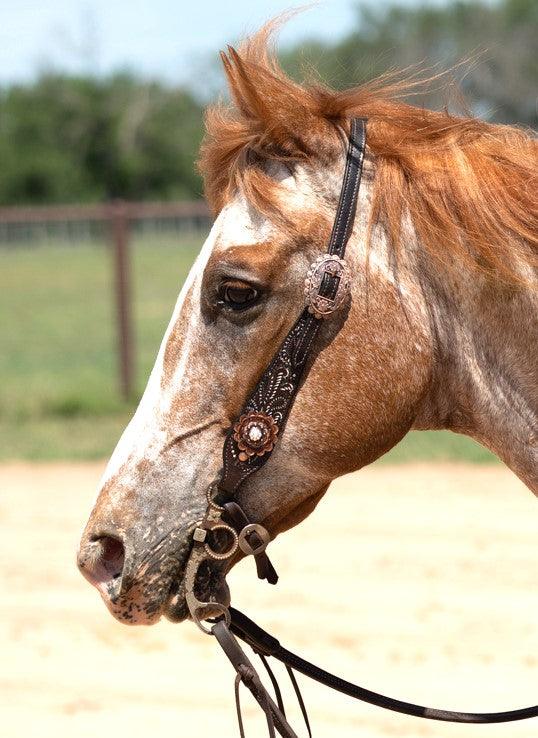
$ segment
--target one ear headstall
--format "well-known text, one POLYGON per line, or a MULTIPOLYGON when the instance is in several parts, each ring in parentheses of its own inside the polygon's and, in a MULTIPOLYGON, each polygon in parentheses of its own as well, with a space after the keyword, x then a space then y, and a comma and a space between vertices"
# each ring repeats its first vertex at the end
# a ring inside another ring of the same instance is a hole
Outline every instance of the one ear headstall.
POLYGON ((192 618, 203 631, 209 632, 202 622, 208 613, 221 615, 229 623, 229 610, 222 602, 200 600, 196 593, 196 580, 199 567, 207 560, 221 562, 230 559, 239 552, 254 555, 258 576, 273 584, 279 579, 265 552, 270 536, 263 526, 250 521, 233 497, 244 480, 263 466, 270 456, 280 436, 298 389, 311 346, 318 332, 322 318, 328 317, 344 306, 349 297, 349 280, 343 256, 353 227, 365 149, 365 121, 358 118, 351 121, 344 176, 336 215, 328 247, 328 253, 317 259, 309 270, 305 284, 306 306, 262 375, 239 416, 226 437, 223 449, 223 470, 221 480, 207 490, 208 505, 204 519, 197 524, 193 532, 193 547, 186 566, 185 581, 186 602, 192 618))
POLYGON ((326 254, 318 258, 311 267, 305 281, 305 296, 306 306, 260 379, 225 441, 223 452, 223 472, 218 487, 228 500, 237 490, 244 480, 266 463, 283 428, 297 392, 311 346, 319 330, 321 319, 328 318, 343 307, 349 299, 350 281, 344 255, 354 222, 362 171, 365 147, 366 125, 365 120, 357 118, 351 120, 345 169, 336 216, 326 254))

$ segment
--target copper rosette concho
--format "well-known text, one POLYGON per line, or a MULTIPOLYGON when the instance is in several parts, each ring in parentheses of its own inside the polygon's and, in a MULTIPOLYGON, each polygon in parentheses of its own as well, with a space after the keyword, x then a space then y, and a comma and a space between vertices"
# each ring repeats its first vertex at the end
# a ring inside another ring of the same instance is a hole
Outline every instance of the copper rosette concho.
POLYGON ((278 435, 279 429, 277 424, 273 417, 265 413, 253 411, 242 415, 234 426, 233 438, 236 442, 239 449, 238 459, 243 462, 256 455, 261 456, 272 451, 278 435))
POLYGON ((350 291, 350 282, 346 262, 335 254, 325 254, 317 259, 311 266, 305 281, 305 294, 306 302, 309 312, 317 318, 327 318, 342 307, 349 297, 350 291), (332 296, 323 294, 324 280, 325 276, 331 277, 337 280, 336 287, 332 296))

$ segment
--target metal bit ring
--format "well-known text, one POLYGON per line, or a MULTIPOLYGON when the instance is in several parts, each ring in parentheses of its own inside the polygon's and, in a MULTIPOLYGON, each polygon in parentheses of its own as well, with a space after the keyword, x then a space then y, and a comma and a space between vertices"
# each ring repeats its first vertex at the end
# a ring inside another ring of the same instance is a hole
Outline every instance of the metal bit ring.
POLYGON ((213 495, 218 491, 218 484, 214 483, 209 486, 206 491, 206 498, 209 506, 216 511, 222 512, 225 509, 220 505, 213 499, 213 495))
POLYGON ((233 538, 229 548, 223 552, 214 551, 206 540, 204 544, 204 548, 207 555, 211 558, 217 560, 224 560, 229 558, 236 552, 239 545, 239 537, 236 531, 230 526, 223 523, 218 523, 210 527, 209 532, 220 530, 224 530, 233 538))
POLYGON ((210 617, 213 618, 223 617, 227 626, 229 626, 231 621, 231 616, 227 606, 217 602, 207 602, 207 603, 196 601, 196 602, 190 611, 191 616, 195 624, 205 633, 209 635, 213 635, 212 632, 204 623, 205 618, 200 618, 197 613, 209 607, 217 613, 213 612, 210 617))

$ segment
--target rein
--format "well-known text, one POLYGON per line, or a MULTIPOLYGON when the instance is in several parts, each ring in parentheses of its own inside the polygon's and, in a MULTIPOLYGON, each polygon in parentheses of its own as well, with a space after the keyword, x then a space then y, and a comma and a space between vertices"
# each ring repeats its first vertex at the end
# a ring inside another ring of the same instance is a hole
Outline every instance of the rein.
POLYGON ((350 279, 344 255, 354 222, 362 171, 366 141, 366 120, 354 117, 351 121, 345 169, 339 201, 327 252, 312 264, 305 281, 305 307, 261 377, 224 443, 222 477, 206 491, 208 504, 204 518, 194 529, 192 550, 186 566, 185 579, 186 602, 192 619, 204 633, 214 635, 236 671, 235 689, 240 735, 244 735, 239 699, 239 689, 241 682, 249 689, 266 715, 270 738, 278 733, 285 738, 298 738, 287 720, 279 687, 267 661, 270 656, 282 662, 288 670, 310 737, 311 733, 307 713, 294 675, 293 669, 329 687, 356 699, 400 713, 433 720, 461 723, 494 723, 515 721, 538 716, 538 706, 497 713, 467 713, 430 708, 390 698, 348 682, 303 659, 280 645, 279 641, 235 608, 214 600, 199 599, 200 569, 210 562, 225 562, 239 552, 254 556, 258 577, 276 585, 278 577, 265 551, 271 539, 267 530, 261 525, 251 521, 233 498, 241 484, 266 463, 284 426, 298 389, 312 345, 322 322, 347 305, 350 298, 350 279), (237 637, 248 644, 261 658, 275 690, 276 703, 264 687, 257 672, 238 642, 237 637), (210 618, 211 627, 204 624, 210 618))

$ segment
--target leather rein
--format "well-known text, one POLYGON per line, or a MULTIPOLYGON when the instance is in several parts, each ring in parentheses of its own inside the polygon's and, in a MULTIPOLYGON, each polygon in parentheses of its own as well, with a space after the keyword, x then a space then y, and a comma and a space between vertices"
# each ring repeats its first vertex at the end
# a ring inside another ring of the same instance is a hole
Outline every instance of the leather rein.
POLYGON ((433 720, 460 723, 495 723, 521 720, 538 716, 538 706, 496 713, 467 713, 430 708, 390 698, 348 682, 303 659, 280 645, 279 641, 235 608, 212 599, 199 599, 200 580, 207 578, 199 573, 209 562, 226 562, 240 552, 254 557, 259 578, 276 585, 278 577, 265 552, 271 536, 263 526, 251 521, 233 498, 241 484, 266 463, 284 426, 303 376, 310 349, 318 333, 322 320, 330 317, 350 302, 350 280, 344 255, 354 222, 366 144, 366 120, 354 117, 351 121, 344 175, 335 219, 326 255, 318 258, 311 267, 305 281, 305 307, 261 377, 226 438, 223 450, 223 468, 220 480, 209 488, 207 495, 208 504, 205 517, 194 529, 192 550, 185 571, 186 602, 192 619, 204 633, 213 634, 236 670, 235 688, 240 734, 244 736, 239 700, 240 682, 247 686, 266 715, 269 734, 272 738, 277 732, 284 738, 298 738, 287 720, 280 690, 267 659, 271 656, 285 664, 296 693, 309 735, 311 731, 306 711, 294 674, 293 669, 329 687, 359 700, 401 713, 433 720), (257 672, 236 638, 246 642, 260 658, 268 673, 275 692, 276 703, 263 685, 257 672))

